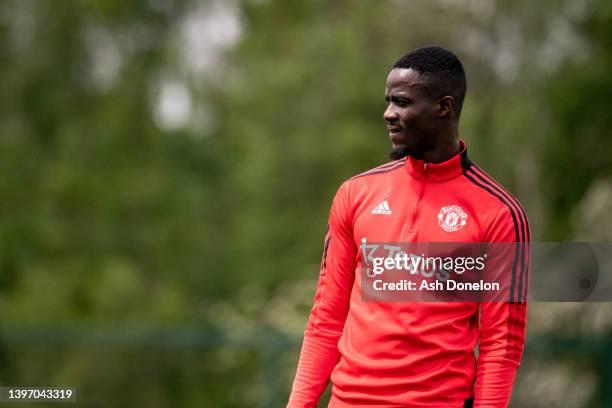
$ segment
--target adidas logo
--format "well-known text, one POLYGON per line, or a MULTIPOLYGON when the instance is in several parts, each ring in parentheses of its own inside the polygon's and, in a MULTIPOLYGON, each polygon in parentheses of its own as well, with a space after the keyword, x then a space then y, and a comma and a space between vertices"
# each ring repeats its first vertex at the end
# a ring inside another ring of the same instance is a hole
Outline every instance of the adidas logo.
POLYGON ((371 215, 372 214, 391 215, 392 213, 387 201, 385 200, 377 206, 371 211, 371 215))

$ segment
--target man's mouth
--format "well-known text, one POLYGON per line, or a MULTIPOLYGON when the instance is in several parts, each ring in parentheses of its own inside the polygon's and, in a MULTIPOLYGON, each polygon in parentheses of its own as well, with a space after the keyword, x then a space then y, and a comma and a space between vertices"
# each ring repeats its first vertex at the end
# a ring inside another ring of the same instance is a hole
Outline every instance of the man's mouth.
POLYGON ((390 133, 397 133, 401 131, 401 127, 397 126, 387 126, 389 134, 390 133))

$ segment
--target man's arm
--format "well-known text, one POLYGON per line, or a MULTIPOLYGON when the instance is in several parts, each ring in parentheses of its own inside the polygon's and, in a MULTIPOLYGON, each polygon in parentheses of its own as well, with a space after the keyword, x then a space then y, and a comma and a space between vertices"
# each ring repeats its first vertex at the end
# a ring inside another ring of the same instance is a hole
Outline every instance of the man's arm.
POLYGON ((474 408, 503 408, 508 406, 517 369, 521 360, 525 338, 527 305, 526 300, 529 266, 529 234, 527 220, 520 207, 514 214, 505 207, 497 216, 487 238, 487 242, 500 243, 502 255, 497 258, 494 268, 502 270, 508 279, 508 287, 513 293, 511 302, 509 290, 507 302, 498 301, 481 303, 480 311, 480 334, 478 363, 476 376, 474 408))
POLYGON ((349 205, 349 182, 345 182, 339 189, 333 201, 325 242, 319 277, 314 302, 304 334, 304 339, 298 366, 287 408, 307 408, 316 407, 321 395, 327 386, 331 372, 339 360, 338 343, 343 330, 349 307, 351 290, 353 285, 357 251, 352 232, 352 216, 349 205))

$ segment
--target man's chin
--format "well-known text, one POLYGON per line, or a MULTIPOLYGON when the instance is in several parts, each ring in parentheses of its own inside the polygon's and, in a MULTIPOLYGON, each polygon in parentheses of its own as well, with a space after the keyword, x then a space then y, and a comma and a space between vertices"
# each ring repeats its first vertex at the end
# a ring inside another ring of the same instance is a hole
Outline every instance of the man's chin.
POLYGON ((409 149, 407 146, 403 145, 393 145, 391 150, 389 154, 389 157, 393 160, 398 160, 403 158, 409 155, 409 149))

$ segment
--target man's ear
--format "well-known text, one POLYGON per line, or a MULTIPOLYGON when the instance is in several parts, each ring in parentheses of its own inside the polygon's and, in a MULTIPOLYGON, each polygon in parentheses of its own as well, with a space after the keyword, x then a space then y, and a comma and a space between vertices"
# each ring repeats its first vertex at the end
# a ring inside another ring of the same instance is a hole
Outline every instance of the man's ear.
POLYGON ((438 114, 439 117, 445 117, 449 116, 453 114, 454 106, 454 98, 451 96, 445 96, 440 99, 438 103, 439 107, 438 114))

